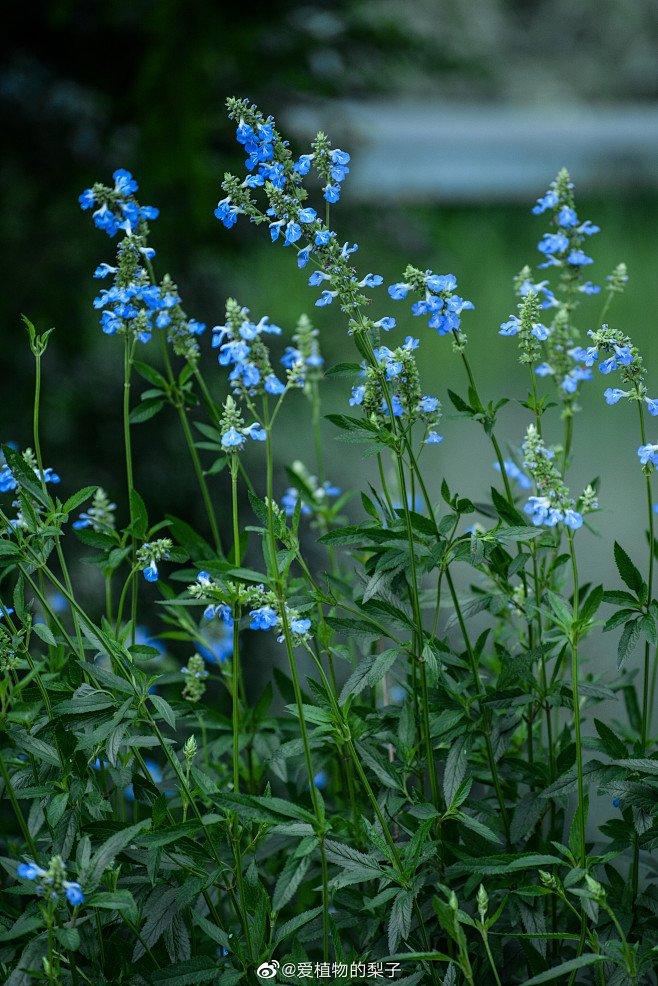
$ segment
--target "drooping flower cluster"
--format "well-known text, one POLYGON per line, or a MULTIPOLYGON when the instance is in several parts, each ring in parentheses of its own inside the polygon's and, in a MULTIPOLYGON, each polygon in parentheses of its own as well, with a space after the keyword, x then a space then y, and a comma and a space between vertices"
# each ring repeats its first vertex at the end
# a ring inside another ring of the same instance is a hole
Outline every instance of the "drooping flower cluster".
POLYGON ((338 202, 341 184, 348 172, 349 154, 339 149, 332 149, 326 135, 319 133, 312 145, 312 152, 295 160, 286 142, 281 139, 271 118, 265 119, 260 111, 246 101, 230 99, 228 103, 229 116, 238 122, 236 137, 248 152, 246 167, 249 172, 243 181, 227 173, 221 186, 227 194, 218 204, 215 214, 229 229, 235 224, 238 215, 246 215, 251 222, 268 224, 272 241, 283 242, 284 246, 296 246, 298 267, 303 268, 311 261, 317 268, 308 281, 313 286, 322 285, 323 289, 315 304, 322 307, 338 298, 342 311, 348 316, 350 333, 373 327, 389 329, 395 325, 395 319, 387 317, 374 321, 365 318, 359 310, 370 301, 363 289, 382 284, 382 275, 369 274, 359 279, 349 257, 358 250, 357 244, 339 244, 336 235, 311 207, 304 204, 309 195, 303 184, 313 165, 323 185, 323 195, 327 203, 338 202), (252 193, 262 187, 268 206, 263 211, 252 193))
POLYGON ((249 320, 249 309, 241 307, 234 299, 228 299, 226 307, 226 325, 213 327, 212 348, 219 348, 218 361, 221 366, 232 366, 229 376, 235 394, 249 396, 265 392, 274 395, 279 395, 285 392, 286 386, 275 374, 271 365, 269 351, 262 338, 264 334, 281 335, 280 327, 269 322, 268 316, 264 316, 257 324, 249 320))
POLYGON ((583 525, 583 514, 598 509, 594 491, 590 486, 585 490, 579 502, 580 511, 575 509, 576 505, 553 462, 555 453, 545 447, 535 426, 531 424, 528 428, 526 438, 523 444, 524 465, 536 485, 537 495, 530 496, 524 508, 524 512, 532 516, 532 521, 535 526, 543 525, 554 527, 561 522, 574 531, 583 525))
POLYGON ((126 334, 146 343, 150 339, 154 328, 165 329, 176 353, 195 363, 200 353, 195 338, 204 331, 205 325, 186 316, 175 284, 167 274, 158 286, 153 278, 150 262, 155 255, 154 249, 148 246, 148 220, 157 218, 158 209, 140 206, 135 196, 138 186, 130 173, 122 169, 114 173, 115 185, 112 189, 98 183, 79 196, 83 210, 99 205, 93 216, 96 226, 113 236, 120 230, 125 234, 117 247, 116 267, 104 262, 95 269, 94 277, 103 278, 114 274, 114 282, 111 288, 102 290, 94 301, 94 307, 102 311, 101 328, 107 335, 126 334))
POLYGON ((220 422, 221 444, 223 450, 235 453, 241 451, 248 437, 257 441, 266 441, 267 433, 257 421, 246 427, 239 410, 233 398, 228 394, 223 407, 223 414, 220 422))
POLYGON ((430 270, 423 271, 410 265, 405 269, 404 280, 388 287, 388 294, 395 300, 405 299, 409 291, 421 294, 421 299, 413 304, 411 309, 414 316, 429 316, 428 326, 437 330, 438 335, 443 336, 450 332, 454 335, 453 349, 462 352, 467 342, 467 337, 460 329, 462 311, 474 308, 473 304, 454 293, 457 287, 457 280, 453 274, 437 275, 430 270))
POLYGON ((92 214, 96 226, 112 237, 120 230, 129 233, 148 220, 157 218, 160 210, 151 206, 141 207, 133 195, 138 189, 137 183, 126 169, 119 169, 113 173, 115 184, 113 188, 97 183, 83 192, 79 197, 81 208, 85 210, 99 206, 92 214))
POLYGON ((419 346, 419 341, 407 335, 404 345, 393 350, 385 346, 374 349, 377 366, 364 366, 360 375, 365 378, 365 383, 354 386, 349 403, 353 406, 362 406, 368 420, 380 426, 390 421, 390 414, 400 419, 404 425, 409 427, 417 421, 424 423, 426 431, 426 442, 432 444, 443 440, 434 430, 441 416, 440 403, 437 398, 422 394, 414 352, 419 346))
POLYGON ((93 495, 92 505, 86 512, 82 512, 78 520, 72 524, 74 529, 83 529, 89 527, 96 532, 106 532, 115 528, 115 518, 113 512, 116 508, 116 504, 112 503, 104 490, 100 486, 93 495))
POLYGON ((37 888, 38 894, 56 901, 62 892, 71 906, 77 906, 83 903, 85 899, 79 883, 66 880, 66 867, 60 856, 56 855, 51 859, 47 871, 33 862, 19 864, 17 871, 18 876, 27 880, 38 881, 37 888))
MULTIPOLYGON (((248 586, 229 580, 215 580, 206 571, 198 573, 197 582, 187 587, 193 598, 211 600, 204 611, 204 617, 210 620, 218 615, 227 627, 233 627, 235 620, 240 620, 242 609, 248 606, 254 607, 249 611, 249 629, 269 630, 273 628, 283 631, 283 622, 275 594, 262 585, 248 586)), ((291 635, 293 644, 297 645, 305 641, 311 626, 311 620, 300 618, 298 611, 285 604, 286 619, 291 635)), ((279 635, 279 643, 285 636, 279 635)))
MULTIPOLYGON (((250 629, 257 629, 266 630, 274 629, 278 631, 277 640, 280 644, 285 640, 284 625, 283 619, 276 596, 271 590, 267 590, 264 585, 259 585, 257 601, 261 604, 249 612, 251 620, 249 625, 250 629)), ((297 609, 290 607, 285 603, 285 616, 293 646, 298 646, 307 640, 311 625, 311 620, 307 618, 301 618, 297 609)))
MULTIPOLYGON (((600 230, 590 222, 580 222, 576 213, 572 182, 566 169, 562 169, 544 197, 538 200, 532 211, 538 215, 550 213, 552 231, 545 234, 537 248, 546 260, 537 266, 559 271, 559 284, 553 289, 547 279, 534 283, 529 266, 524 267, 515 279, 515 291, 522 301, 534 293, 536 308, 553 309, 553 318, 547 326, 540 325, 535 334, 542 347, 531 344, 522 349, 521 361, 530 362, 543 358, 533 371, 540 376, 552 376, 555 380, 559 397, 565 406, 565 414, 572 414, 578 410, 577 393, 580 382, 592 379, 591 361, 582 363, 584 350, 574 344, 579 335, 572 318, 582 295, 598 294, 601 288, 590 281, 582 281, 582 270, 594 261, 582 249, 586 238, 600 230)), ((627 279, 625 265, 621 264, 608 278, 608 295, 606 309, 615 293, 621 292, 627 279)), ((515 316, 501 326, 501 334, 516 334, 515 316)))
POLYGON ((616 404, 621 397, 627 397, 645 402, 651 415, 658 415, 658 400, 647 397, 644 382, 644 366, 639 352, 630 339, 621 330, 613 329, 604 323, 599 330, 588 332, 593 344, 586 348, 578 348, 573 351, 575 358, 583 361, 587 367, 598 361, 599 371, 607 375, 617 369, 621 370, 622 381, 633 389, 627 391, 609 387, 604 393, 607 404, 616 404), (607 358, 599 361, 601 353, 607 354, 607 358))
POLYGON ((145 579, 150 582, 158 581, 159 575, 157 562, 168 559, 170 550, 173 546, 173 542, 169 538, 166 538, 144 543, 137 551, 137 558, 138 562, 143 569, 145 579))

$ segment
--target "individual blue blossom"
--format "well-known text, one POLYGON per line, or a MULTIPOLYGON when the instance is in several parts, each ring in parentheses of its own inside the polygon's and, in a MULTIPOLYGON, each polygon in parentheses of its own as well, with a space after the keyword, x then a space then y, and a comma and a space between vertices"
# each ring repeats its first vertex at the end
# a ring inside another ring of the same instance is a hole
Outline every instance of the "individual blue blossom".
POLYGON ((538 245, 539 251, 547 255, 564 252, 569 246, 569 239, 564 233, 560 232, 555 234, 545 233, 542 240, 538 245))
MULTIPOLYGON (((281 499, 281 502, 285 510, 286 516, 292 516, 294 512, 296 505, 300 498, 300 493, 296 488, 290 487, 285 492, 281 499)), ((311 514, 311 507, 302 501, 301 508, 301 515, 307 515, 311 514)))
MULTIPOLYGON (((504 461, 505 473, 511 478, 516 480, 521 488, 526 489, 530 488, 532 486, 532 482, 519 468, 512 459, 506 459, 504 461)), ((500 472, 501 468, 499 462, 493 463, 493 468, 500 472)))
POLYGON ((580 249, 572 249, 567 257, 567 262, 575 266, 581 266, 593 263, 593 259, 589 257, 580 249))
POLYGON ((658 444, 650 444, 650 443, 639 447, 637 453, 640 458, 640 461, 643 466, 650 462, 654 465, 658 465, 658 444))
POLYGON ((574 209, 565 205, 560 210, 557 217, 558 225, 562 227, 569 227, 576 226, 578 223, 577 215, 574 209))
POLYGON ((20 863, 17 869, 18 876, 24 879, 33 880, 39 877, 46 877, 46 871, 40 867, 33 863, 20 863))
POLYGON ((543 299, 540 304, 541 309, 558 306, 558 302, 553 291, 548 287, 549 283, 547 280, 535 283, 528 277, 519 285, 518 292, 521 297, 525 297, 532 290, 536 295, 543 294, 543 299))
POLYGON ((260 629, 266 631, 278 625, 278 618, 275 610, 268 606, 262 606, 254 610, 249 613, 251 618, 250 629, 260 629))
POLYGON ((629 396, 628 392, 622 390, 618 388, 607 388, 604 393, 605 400, 608 405, 615 405, 622 397, 629 396))
POLYGON ((566 391, 570 393, 575 393, 578 387, 578 383, 582 380, 592 380, 592 374, 589 369, 579 366, 575 366, 568 375, 563 378, 560 386, 566 391))
POLYGON ((547 362, 543 362, 534 368, 534 373, 541 377, 554 374, 554 370, 547 362))
MULTIPOLYGON (((522 329, 523 325, 522 319, 512 314, 508 320, 500 325, 499 335, 508 336, 514 336, 522 329)), ((534 323, 530 329, 531 333, 539 341, 544 341, 548 336, 549 332, 547 327, 540 323, 534 323)))
POLYGON ((403 282, 399 282, 388 287, 388 292, 391 298, 395 300, 401 300, 405 298, 409 290, 411 290, 411 286, 403 282))
POLYGON ((383 278, 381 275, 369 273, 364 277, 361 281, 357 282, 359 287, 375 287, 381 285, 383 282, 383 278))
POLYGON ((537 204, 532 209, 533 214, 540 214, 550 208, 553 208, 558 205, 559 200, 559 196, 555 188, 551 187, 544 197, 537 200, 537 204))
POLYGON ((426 440, 425 440, 427 444, 437 444, 443 441, 443 437, 438 435, 435 431, 430 431, 427 436, 426 440))
POLYGON ((204 636, 204 642, 195 641, 195 645, 199 654, 207 661, 221 665, 231 658, 233 654, 233 643, 232 634, 225 632, 221 632, 224 628, 228 629, 228 625, 220 623, 218 625, 220 632, 213 631, 213 633, 207 632, 204 636))
POLYGON ((578 290, 586 294, 590 295, 599 293, 601 289, 600 286, 594 284, 590 281, 588 281, 583 284, 579 285, 578 290))
POLYGON ((267 378, 264 383, 264 388, 266 392, 275 395, 279 395, 285 393, 287 387, 272 373, 267 378))
POLYGON ((576 347, 570 351, 570 355, 576 360, 580 362, 584 362, 587 367, 592 366, 594 361, 598 360, 598 348, 589 346, 586 350, 582 347, 576 347))
POLYGON ((349 400, 350 406, 361 405, 363 402, 366 390, 365 385, 359 385, 354 387, 352 391, 352 396, 349 400))
POLYGON ((335 291, 323 290, 321 296, 315 303, 315 307, 323 307, 328 305, 332 303, 333 299, 338 296, 338 292, 336 289, 335 291))

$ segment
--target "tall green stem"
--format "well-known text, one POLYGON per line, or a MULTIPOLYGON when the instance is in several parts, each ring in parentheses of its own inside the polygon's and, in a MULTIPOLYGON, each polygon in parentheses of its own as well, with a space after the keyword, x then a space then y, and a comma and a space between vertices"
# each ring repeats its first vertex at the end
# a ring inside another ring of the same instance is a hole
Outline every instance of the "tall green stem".
MULTIPOLYGON (((123 420, 124 442, 130 521, 132 526, 134 519, 132 501, 132 492, 134 488, 130 423, 130 382, 135 343, 134 338, 126 334, 124 350, 124 384, 123 407, 123 420)), ((131 580, 131 641, 134 646, 135 639, 137 616, 138 578, 137 553, 137 547, 135 535, 131 532, 131 565, 132 569, 131 580)))

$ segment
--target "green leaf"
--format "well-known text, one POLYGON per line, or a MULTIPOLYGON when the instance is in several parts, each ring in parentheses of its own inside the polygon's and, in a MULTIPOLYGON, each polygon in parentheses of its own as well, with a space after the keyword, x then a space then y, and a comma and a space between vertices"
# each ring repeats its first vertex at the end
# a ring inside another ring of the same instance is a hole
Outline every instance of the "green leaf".
POLYGON ((622 547, 615 540, 614 547, 614 554, 615 560, 619 574, 622 580, 638 597, 641 589, 644 584, 641 574, 622 547))
POLYGON ((500 836, 483 823, 467 814, 460 811, 458 816, 460 824, 471 830, 484 839, 495 844, 501 844, 500 836))
POLYGON ((30 753, 47 764, 61 768, 61 763, 56 750, 53 745, 44 741, 37 737, 29 735, 23 735, 20 739, 20 744, 22 749, 30 753))
POLYGON ((658 775, 658 759, 642 758, 621 758, 613 761, 614 764, 629 770, 639 771, 648 773, 658 775))
POLYGON ((579 609, 579 621, 584 624, 590 620, 595 614, 603 598, 603 587, 600 585, 591 590, 591 591, 579 609))
POLYGON ((293 855, 288 857, 277 879, 272 899, 272 909, 278 912, 291 900, 305 876, 310 864, 310 857, 307 855, 297 860, 293 855))
POLYGON ((96 486, 89 486, 82 489, 68 498, 62 507, 62 512, 68 514, 79 506, 92 495, 99 488, 96 486))
POLYGON ((361 372, 361 368, 360 364, 352 362, 340 362, 325 370, 325 376, 332 376, 341 377, 348 376, 352 377, 361 372))
POLYGON ((588 954, 569 960, 539 974, 524 982, 521 986, 538 986, 543 983, 550 982, 585 966, 606 961, 609 961, 609 956, 598 954, 588 954))
POLYGON ((133 366, 140 376, 155 386, 165 390, 168 386, 167 381, 163 375, 157 370, 151 366, 138 360, 133 360, 133 366))
POLYGON ((550 606, 555 616, 555 621, 566 630, 569 630, 573 622, 573 613, 570 606, 555 592, 548 590, 547 594, 550 606))
MULTIPOLYGON (((149 948, 157 942, 167 929, 171 927, 175 915, 179 909, 181 890, 180 886, 170 886, 166 884, 159 884, 152 890, 144 904, 144 912, 147 916, 144 924, 140 930, 140 938, 135 945, 132 957, 133 962, 137 961, 145 952, 149 948)), ((168 972, 175 967, 169 967, 168 972)))
POLYGON ((414 896, 413 892, 408 890, 401 890, 393 902, 388 927, 388 946, 391 953, 395 952, 401 939, 405 940, 409 937, 414 896))
POLYGON ((32 627, 33 631, 47 644, 51 646, 56 646, 57 642, 50 628, 44 623, 34 623, 32 627))
POLYGON ((443 791, 446 804, 451 805, 456 794, 466 775, 467 764, 471 746, 471 738, 468 733, 464 733, 455 740, 449 752, 443 778, 443 791))
POLYGON ((357 526, 347 526, 328 532, 317 539, 319 543, 332 545, 361 544, 368 539, 367 529, 358 524, 357 526))
POLYGON ((626 758, 628 751, 626 745, 607 724, 594 717, 594 725, 605 747, 606 752, 613 758, 620 759, 626 758))
POLYGON ((641 625, 639 619, 626 623, 619 642, 617 666, 619 671, 623 667, 637 644, 642 631, 641 625))
POLYGON ((151 974, 152 981, 155 986, 195 986, 200 983, 213 982, 216 978, 220 970, 216 960, 209 956, 196 956, 196 957, 159 969, 151 974))
POLYGON ((462 414, 466 414, 473 417, 474 412, 470 405, 452 390, 448 389, 447 392, 450 399, 456 410, 462 414))
POLYGON ((366 620, 326 616, 325 623, 338 632, 343 634, 349 638, 364 640, 369 642, 378 638, 383 635, 390 636, 383 627, 376 625, 366 620))
POLYGON ((175 729, 176 721, 176 715, 167 701, 158 694, 151 693, 149 695, 149 699, 167 723, 172 729, 175 729))
POLYGON ((92 891, 99 882, 106 868, 110 867, 116 856, 120 852, 142 831, 151 827, 151 819, 145 819, 140 822, 122 829, 110 836, 107 840, 97 851, 92 858, 82 877, 85 887, 92 891))
POLYGON ((132 522, 131 526, 134 530, 135 535, 139 538, 145 538, 148 530, 148 514, 143 500, 139 493, 134 488, 130 490, 130 501, 132 522))
POLYGON ((289 935, 298 930, 306 924, 322 913, 323 907, 319 906, 298 915, 291 919, 279 928, 275 942, 275 947, 289 935))
POLYGON ((68 792, 63 792, 53 796, 46 808, 46 816, 50 825, 55 827, 61 818, 65 811, 68 803, 68 792))
POLYGON ((463 875, 470 876, 475 873, 480 877, 491 875, 496 875, 536 868, 562 864, 563 860, 556 856, 544 854, 531 853, 516 855, 503 855, 460 860, 450 865, 448 869, 451 875, 459 876, 463 875))
POLYGON ((137 905, 130 891, 126 889, 122 889, 109 892, 102 892, 93 894, 87 901, 88 906, 111 910, 116 910, 123 914, 130 922, 137 923, 138 917, 138 910, 137 905))
POLYGON ((129 416, 129 420, 131 424, 137 424, 149 419, 156 415, 164 406, 166 402, 164 399, 157 397, 152 397, 142 401, 132 409, 129 416))
POLYGON ((53 502, 50 496, 43 490, 35 472, 25 461, 20 453, 8 445, 2 445, 2 452, 6 462, 9 466, 13 475, 20 487, 24 490, 35 500, 49 511, 53 509, 53 502))
MULTIPOLYGON (((368 675, 375 663, 376 658, 372 656, 363 658, 358 664, 356 668, 346 681, 341 691, 338 701, 341 706, 345 704, 350 696, 357 696, 368 684, 368 675)), ((393 661, 399 652, 395 648, 393 651, 389 650, 382 652, 379 657, 392 653, 395 655, 393 661)))
POLYGON ((55 928, 55 934, 57 938, 66 949, 70 951, 77 951, 80 946, 80 935, 77 928, 65 926, 55 928))

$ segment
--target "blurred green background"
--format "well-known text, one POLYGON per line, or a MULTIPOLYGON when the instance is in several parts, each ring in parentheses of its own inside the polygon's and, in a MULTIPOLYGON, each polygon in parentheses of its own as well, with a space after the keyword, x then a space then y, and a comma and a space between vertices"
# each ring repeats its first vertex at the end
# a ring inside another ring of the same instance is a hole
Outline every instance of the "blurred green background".
MULTIPOLYGON (((45 460, 61 474, 66 495, 83 484, 101 483, 119 504, 119 520, 125 520, 121 417, 122 347, 119 339, 102 336, 92 302, 100 283, 91 277, 99 262, 113 260, 113 244, 77 206, 79 192, 98 180, 108 182, 115 167, 129 168, 140 183, 140 201, 160 207, 161 218, 151 226, 158 275, 168 270, 178 284, 187 313, 211 326, 223 321, 225 298, 233 295, 258 318, 266 313, 289 334, 302 311, 315 319, 327 363, 354 357, 336 306, 314 309, 316 296, 287 250, 269 244, 266 232, 241 224, 229 232, 213 217, 224 171, 243 169, 243 158, 223 109, 226 95, 248 96, 267 113, 293 121, 297 150, 305 152, 314 134, 305 121, 342 120, 342 107, 408 103, 468 116, 471 107, 521 114, 510 156, 519 163, 540 138, 546 121, 613 110, 610 135, 618 150, 597 170, 572 168, 581 219, 589 218, 603 230, 588 243, 597 262, 586 274, 599 284, 621 259, 629 265, 630 288, 613 306, 609 317, 641 346, 649 371, 650 396, 658 396, 656 313, 655 234, 658 211, 655 164, 635 148, 630 159, 614 129, 630 107, 652 112, 656 108, 658 11, 650 0, 625 5, 597 0, 491 0, 381 0, 310 3, 253 0, 246 6, 203 0, 52 0, 28 9, 15 5, 5 13, 5 50, 0 76, 3 289, 0 293, 0 336, 4 360, 1 438, 30 446, 33 366, 19 314, 26 313, 40 331, 56 326, 44 364, 42 440, 45 460)), ((457 275, 460 292, 476 306, 462 321, 470 340, 469 353, 484 397, 526 398, 528 383, 513 341, 497 335, 499 324, 515 310, 511 278, 525 264, 542 260, 535 248, 547 226, 529 210, 555 176, 554 157, 568 168, 579 151, 559 142, 546 155, 546 172, 529 194, 512 181, 493 194, 475 178, 442 195, 414 193, 403 170, 396 178, 400 195, 378 202, 377 187, 350 198, 350 179, 331 221, 342 239, 359 242, 359 270, 381 272, 387 284, 400 278, 407 262, 457 275)), ((601 394, 611 380, 598 375, 582 388, 585 410, 576 423, 572 480, 576 493, 594 476, 602 474, 600 540, 589 534, 583 578, 598 574, 616 585, 609 534, 613 533, 642 564, 644 489, 636 452, 639 440, 633 407, 607 408, 601 394)), ((451 419, 446 387, 465 393, 464 371, 449 346, 381 290, 381 313, 399 317, 389 346, 410 332, 421 339, 424 388, 444 401, 444 443, 424 453, 434 490, 445 473, 452 488, 478 500, 496 478, 490 446, 475 424, 451 419)), ((196 490, 191 486, 178 422, 172 410, 134 428, 137 484, 155 519, 167 510, 205 526, 196 490)), ((313 468, 310 438, 298 428, 303 397, 292 395, 278 439, 277 493, 288 485, 282 464, 301 457, 313 468)), ((327 474, 341 486, 372 475, 372 460, 360 460, 358 447, 338 444, 326 427, 327 474)), ((518 451, 529 417, 514 401, 501 413, 500 434, 505 447, 518 451)), ((219 397, 226 393, 225 372, 217 367, 208 332, 202 339, 205 371, 219 397)), ((347 410, 349 380, 325 383, 326 411, 347 410)), ((463 168, 487 161, 477 130, 465 139, 463 168)), ((583 334, 597 324, 600 299, 586 299, 576 320, 583 334)), ((363 143, 355 132, 351 166, 363 190, 369 177, 359 170, 363 143)), ((222 474, 212 482, 220 514, 226 516, 228 483, 222 474)), ((404 145, 411 175, 417 148, 404 145)), ((446 152, 438 127, 436 166, 446 152)), ((656 130, 641 135, 649 156, 656 130)), ((561 424, 555 419, 549 439, 561 441, 561 424)), ((250 464, 258 475, 259 449, 253 449, 250 464)))

